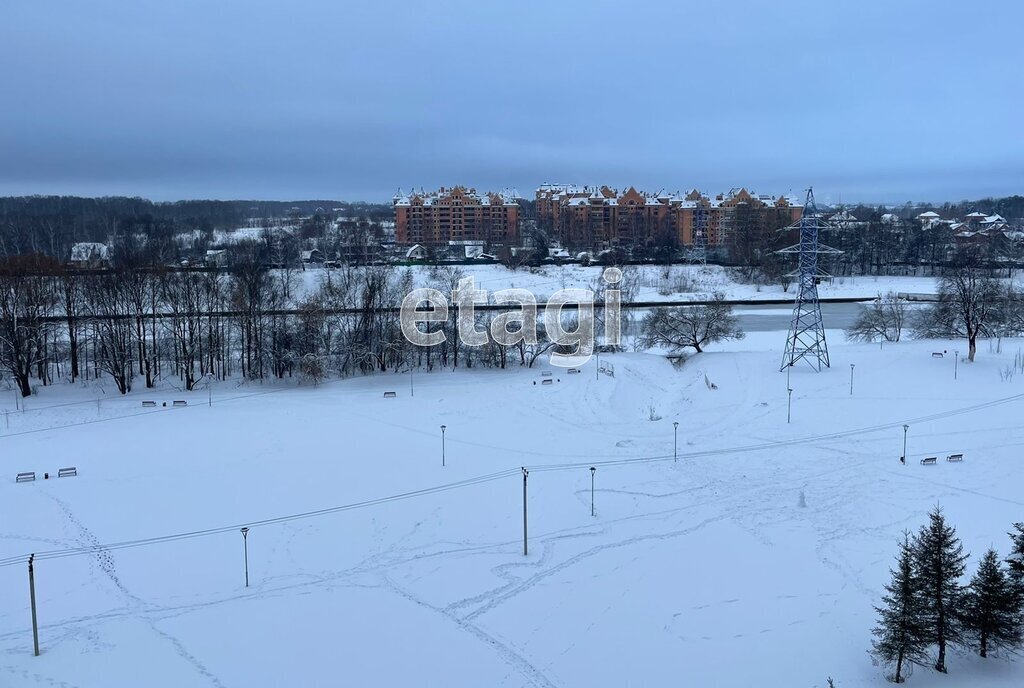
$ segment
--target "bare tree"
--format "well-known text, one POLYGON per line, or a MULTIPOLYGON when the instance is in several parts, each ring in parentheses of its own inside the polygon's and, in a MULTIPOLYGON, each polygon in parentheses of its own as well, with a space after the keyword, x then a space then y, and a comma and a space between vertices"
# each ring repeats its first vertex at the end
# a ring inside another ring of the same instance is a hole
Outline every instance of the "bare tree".
POLYGON ((893 342, 899 341, 907 316, 906 300, 893 292, 889 292, 884 295, 880 294, 871 304, 861 310, 854 324, 845 332, 848 340, 863 342, 871 342, 878 338, 893 342))
POLYGON ((131 298, 129 288, 119 273, 108 273, 90 280, 85 292, 87 308, 89 312, 93 334, 98 352, 98 365, 110 375, 121 394, 126 394, 132 388, 135 339, 135 329, 131 316, 131 298))
POLYGON ((66 324, 69 349, 71 381, 73 382, 80 376, 79 363, 79 352, 80 318, 83 305, 82 282, 82 277, 69 270, 63 270, 59 276, 57 286, 59 298, 66 324))
POLYGON ((699 354, 708 343, 726 340, 741 339, 745 336, 729 304, 725 303, 723 294, 715 293, 712 303, 690 306, 685 306, 666 309, 657 309, 648 314, 642 321, 640 343, 643 348, 660 346, 675 352, 687 348, 693 348, 699 354))
POLYGON ((46 342, 51 325, 44 319, 52 313, 55 301, 50 279, 33 273, 35 264, 31 257, 15 257, 5 260, 0 267, 0 364, 15 380, 23 397, 31 396, 30 379, 34 370, 42 367, 47 358, 46 342))
POLYGON ((978 337, 990 335, 998 329, 1002 315, 1002 291, 997 281, 985 275, 979 265, 979 261, 968 256, 952 272, 938 280, 939 301, 921 312, 914 329, 918 337, 962 337, 967 339, 969 350, 968 359, 973 362, 976 354, 976 341, 978 337))
POLYGON ((172 316, 163 322, 171 333, 174 347, 177 372, 183 381, 187 390, 193 390, 198 380, 197 367, 202 358, 201 351, 203 336, 204 297, 206 293, 205 279, 201 273, 190 272, 167 273, 162 281, 161 288, 163 299, 172 316))

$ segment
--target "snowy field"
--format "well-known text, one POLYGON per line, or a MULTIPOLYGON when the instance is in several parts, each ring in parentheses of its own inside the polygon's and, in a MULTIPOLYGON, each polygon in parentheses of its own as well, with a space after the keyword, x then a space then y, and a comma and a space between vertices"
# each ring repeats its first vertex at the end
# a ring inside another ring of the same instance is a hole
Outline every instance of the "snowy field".
MULTIPOLYGON (((647 265, 626 267, 624 271, 636 275, 638 301, 706 300, 715 292, 723 292, 729 300, 792 300, 795 287, 791 285, 787 294, 777 283, 758 285, 738 282, 721 266, 674 265, 669 267, 647 265)), ((540 302, 560 288, 591 288, 601 280, 602 266, 552 265, 532 270, 524 267, 514 271, 501 265, 454 265, 466 275, 473 277, 477 288, 493 292, 501 289, 516 288, 529 289, 540 302)), ((890 291, 920 294, 934 294, 936 282, 934 277, 856 276, 836 278, 819 286, 819 295, 822 299, 837 298, 871 299, 890 291)), ((310 268, 303 271, 293 271, 292 275, 306 292, 311 291, 329 272, 321 268, 310 268)), ((433 286, 428 267, 415 265, 412 269, 417 286, 433 286)))
MULTIPOLYGON (((574 376, 553 368, 555 383, 542 386, 541 370, 438 371, 410 376, 392 374, 330 382, 317 388, 227 385, 195 393, 136 391, 124 399, 58 386, 29 399, 29 411, 0 418, 0 561, 18 560, 0 568, 0 686, 691 686, 824 686, 831 675, 839 688, 887 685, 868 655, 877 604, 903 528, 917 529, 937 502, 976 556, 992 544, 1005 553, 1010 522, 1024 520, 1023 379, 999 379, 1024 342, 981 343, 976 364, 960 363, 954 381, 953 341, 850 346, 831 330, 832 369, 792 371, 792 422, 787 424, 786 374, 777 373, 785 333, 758 333, 692 358, 681 369, 652 354, 602 355, 615 373, 598 375, 593 361, 574 376), (41 657, 33 657, 26 559, 35 551, 41 657), (42 553, 175 535, 183 538, 57 557, 42 553), (17 471, 53 471, 77 465, 78 477, 15 484, 17 471), (529 556, 523 556, 523 465, 529 471, 529 556), (964 452, 964 463, 920 466, 919 458, 964 452), (190 401, 187 408, 141 408, 142 399, 190 401), (247 524, 250 587, 245 588, 241 526, 247 524), (900 465, 904 423, 909 423, 907 466, 900 465), (678 421, 678 461, 673 460, 673 421, 678 421)), ((952 653, 949 676, 917 668, 909 686, 1022 686, 1024 664, 952 653)), ((13 394, 0 391, 0 409, 13 410, 13 394)))

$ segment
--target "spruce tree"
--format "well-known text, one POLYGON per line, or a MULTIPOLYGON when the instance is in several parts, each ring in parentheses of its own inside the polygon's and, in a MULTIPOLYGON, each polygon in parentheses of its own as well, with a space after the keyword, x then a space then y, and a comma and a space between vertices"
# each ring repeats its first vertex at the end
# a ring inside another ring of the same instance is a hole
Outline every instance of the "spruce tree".
POLYGON ((914 554, 911 547, 909 532, 905 532, 897 558, 896 568, 891 570, 892 580, 885 588, 887 594, 882 597, 882 607, 876 607, 879 617, 878 625, 872 630, 875 637, 873 644, 875 656, 888 663, 895 663, 895 673, 893 680, 897 683, 904 681, 903 668, 906 663, 923 664, 927 659, 927 648, 929 644, 929 636, 923 615, 923 595, 914 571, 914 554))
POLYGON ((1010 580, 1016 587, 1018 593, 1024 596, 1024 523, 1019 522, 1012 525, 1016 532, 1009 533, 1012 543, 1011 552, 1006 561, 1010 580))
POLYGON ((963 644, 963 638, 960 606, 962 602, 963 590, 960 580, 963 575, 967 557, 953 527, 946 525, 941 509, 937 506, 929 515, 929 523, 921 528, 914 541, 915 574, 923 588, 924 616, 931 640, 938 646, 938 653, 934 667, 938 671, 946 673, 945 657, 947 644, 963 644))
POLYGON ((968 588, 964 602, 964 630, 976 641, 981 657, 987 657, 988 648, 1014 649, 1021 643, 1021 621, 1017 592, 1000 564, 996 551, 990 548, 984 555, 968 588))

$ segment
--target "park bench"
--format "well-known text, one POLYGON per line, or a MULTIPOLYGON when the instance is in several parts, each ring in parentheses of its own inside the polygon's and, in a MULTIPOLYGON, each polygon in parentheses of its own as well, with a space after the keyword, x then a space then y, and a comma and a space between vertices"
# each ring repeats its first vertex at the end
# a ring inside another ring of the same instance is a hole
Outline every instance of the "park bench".
POLYGON ((155 401, 142 401, 142 406, 145 407, 156 407, 157 405, 155 401))
POLYGON ((942 358, 944 357, 944 353, 942 352, 934 352, 931 354, 933 358, 942 358))
POLYGON ((541 375, 543 376, 541 377, 552 377, 552 372, 550 371, 542 371, 541 375))
POLYGON ((58 478, 68 477, 72 477, 77 476, 77 471, 76 467, 68 467, 64 468, 60 468, 58 471, 58 478))
POLYGON ((22 472, 17 474, 16 478, 16 482, 20 483, 24 482, 35 481, 35 472, 22 472))
POLYGON ((396 392, 392 391, 385 391, 383 395, 385 399, 386 398, 396 398, 397 396, 396 392))
POLYGON ((542 385, 550 385, 554 382, 551 378, 542 380, 542 385))
POLYGON ((963 454, 959 453, 957 454, 952 454, 946 457, 948 462, 958 462, 963 461, 963 454))
POLYGON ((567 372, 569 374, 577 374, 581 371, 577 368, 569 368, 567 372))
POLYGON ((182 407, 187 406, 187 401, 183 400, 176 400, 174 401, 173 402, 173 407, 182 407))
POLYGON ((935 465, 937 461, 937 457, 928 457, 921 460, 920 463, 923 465, 935 465))

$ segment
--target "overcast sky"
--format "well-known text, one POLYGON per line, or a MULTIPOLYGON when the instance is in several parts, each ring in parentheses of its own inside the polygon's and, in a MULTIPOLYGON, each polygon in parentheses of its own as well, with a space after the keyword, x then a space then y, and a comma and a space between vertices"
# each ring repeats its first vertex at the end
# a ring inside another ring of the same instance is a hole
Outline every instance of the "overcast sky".
POLYGON ((140 195, 157 200, 200 198, 388 200, 398 188, 470 185, 482 190, 515 187, 528 198, 542 181, 682 190, 696 186, 716 193, 738 185, 774 195, 813 186, 819 199, 838 201, 956 200, 1024 192, 1024 44, 1017 35, 1024 16, 1023 3, 922 1, 798 2, 487 1, 197 0, 3 0, 0 4, 0 194, 140 195))

